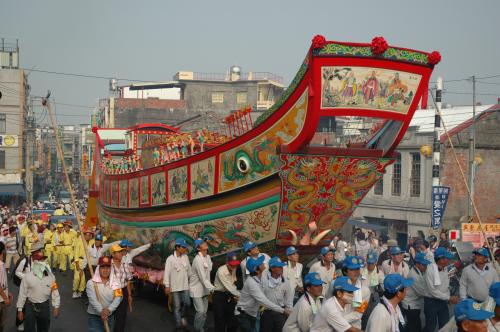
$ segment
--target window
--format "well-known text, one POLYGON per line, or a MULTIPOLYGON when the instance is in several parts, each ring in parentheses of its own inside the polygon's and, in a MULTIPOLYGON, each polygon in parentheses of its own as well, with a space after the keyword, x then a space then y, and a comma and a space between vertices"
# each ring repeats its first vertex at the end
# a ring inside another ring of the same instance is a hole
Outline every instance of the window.
POLYGON ((400 196, 401 194, 401 155, 402 154, 398 153, 396 159, 396 160, 393 166, 392 183, 392 196, 400 196))
POLYGON ((6 114, 2 113, 0 113, 0 133, 6 133, 6 114))
POLYGON ((375 183, 374 190, 374 194, 377 195, 383 195, 383 176, 375 183))
POLYGON ((246 104, 247 102, 247 92, 237 92, 236 97, 236 103, 239 104, 246 104))
POLYGON ((212 103, 224 103, 223 92, 212 92, 212 103))
POLYGON ((411 184, 410 193, 411 197, 419 197, 420 195, 421 183, 421 158, 420 153, 413 153, 411 154, 412 158, 411 179, 411 184))
POLYGON ((5 150, 0 150, 0 169, 5 169, 5 150))

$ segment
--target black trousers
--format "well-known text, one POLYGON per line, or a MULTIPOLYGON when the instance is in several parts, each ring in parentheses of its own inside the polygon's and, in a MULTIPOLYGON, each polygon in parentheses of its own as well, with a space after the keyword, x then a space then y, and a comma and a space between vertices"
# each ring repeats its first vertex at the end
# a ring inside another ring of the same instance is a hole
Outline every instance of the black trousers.
POLYGON ((236 304, 236 302, 230 292, 225 292, 215 291, 213 297, 213 311, 215 327, 215 331, 220 332, 236 332, 238 324, 237 324, 234 313, 236 304))
POLYGON ((434 332, 437 324, 439 330, 445 325, 446 325, 450 318, 449 313, 448 302, 444 300, 437 299, 425 297, 424 298, 425 327, 424 331, 429 332, 434 332))
POLYGON ((128 292, 127 287, 123 287, 122 290, 123 295, 123 299, 117 308, 114 315, 115 317, 115 323, 114 332, 123 332, 125 331, 126 321, 128 306, 128 292))
POLYGON ((286 321, 286 317, 284 314, 269 310, 265 310, 262 314, 260 320, 260 332, 269 332, 282 331, 284 325, 286 321))
POLYGON ((25 306, 25 311, 24 330, 32 332, 48 332, 50 327, 50 305, 49 301, 46 301, 42 303, 35 303, 27 302, 25 306))
POLYGON ((241 332, 255 332, 256 328, 256 318, 243 312, 241 312, 237 317, 238 325, 239 323, 239 328, 241 332))
POLYGON ((420 316, 421 309, 404 309, 403 307, 403 313, 406 319, 405 332, 421 332, 422 330, 422 326, 420 316))

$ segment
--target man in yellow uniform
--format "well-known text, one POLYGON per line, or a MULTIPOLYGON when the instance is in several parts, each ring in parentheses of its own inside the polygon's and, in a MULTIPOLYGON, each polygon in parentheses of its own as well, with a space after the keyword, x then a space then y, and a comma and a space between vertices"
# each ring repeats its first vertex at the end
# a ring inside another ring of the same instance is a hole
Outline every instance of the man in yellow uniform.
POLYGON ((23 246, 22 247, 22 253, 26 254, 30 253, 29 249, 27 249, 26 243, 26 239, 31 232, 30 226, 32 224, 28 222, 24 222, 24 219, 20 219, 22 220, 22 223, 18 226, 20 230, 20 235, 23 246))
POLYGON ((61 261, 63 260, 62 255, 64 243, 64 236, 63 238, 64 227, 62 223, 58 223, 56 227, 56 232, 55 232, 53 237, 54 251, 55 260, 54 264, 54 268, 55 268, 60 265, 61 261))
MULTIPOLYGON (((87 259, 85 251, 85 247, 82 239, 79 234, 78 234, 74 242, 74 246, 73 259, 72 264, 74 269, 73 290, 73 298, 78 298, 82 296, 83 291, 85 291, 86 283, 86 279, 91 276, 86 276, 86 271, 87 259)), ((88 243, 93 238, 93 234, 92 230, 86 227, 82 227, 82 231, 87 242, 88 243)))
POLYGON ((25 229, 24 236, 24 252, 26 253, 31 252, 31 247, 34 243, 41 242, 42 240, 38 235, 37 229, 35 223, 32 221, 30 221, 25 229))
POLYGON ((55 253, 54 239, 54 235, 56 231, 56 225, 52 223, 49 228, 46 229, 43 234, 43 237, 45 245, 45 254, 47 257, 47 262, 51 268, 52 270, 57 264, 57 257, 55 253))

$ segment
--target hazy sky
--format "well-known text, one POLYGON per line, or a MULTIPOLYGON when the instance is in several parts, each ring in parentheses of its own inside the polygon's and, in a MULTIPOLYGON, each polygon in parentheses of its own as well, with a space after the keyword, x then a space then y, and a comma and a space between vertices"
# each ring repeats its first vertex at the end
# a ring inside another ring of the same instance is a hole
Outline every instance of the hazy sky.
MULTIPOLYGON (((500 74, 500 29, 499 24, 500 2, 496 0, 484 0, 354 1, 320 0, 298 1, 257 0, 251 1, 171 1, 45 0, 2 0, 0 4, 0 37, 18 38, 20 43, 21 65, 24 68, 146 80, 170 80, 176 71, 225 72, 230 65, 237 64, 245 71, 268 71, 282 75, 287 85, 298 68, 315 34, 321 34, 330 40, 368 42, 375 36, 382 35, 392 45, 428 51, 439 50, 444 60, 437 66, 433 79, 440 74, 445 80, 460 79, 474 74, 480 77, 500 74)), ((98 99, 107 96, 108 81, 101 79, 78 78, 32 72, 29 77, 33 95, 44 95, 49 88, 57 102, 95 107, 98 99)), ((445 82, 444 101, 453 104, 471 104, 472 95, 455 93, 471 93, 472 85, 467 82, 445 82)), ((84 123, 89 121, 90 109, 57 105, 59 123, 84 123)), ((493 103, 500 94, 500 77, 482 80, 477 86, 478 93, 491 94, 478 96, 478 102, 493 103)), ((36 107, 36 114, 40 115, 41 109, 36 107)))

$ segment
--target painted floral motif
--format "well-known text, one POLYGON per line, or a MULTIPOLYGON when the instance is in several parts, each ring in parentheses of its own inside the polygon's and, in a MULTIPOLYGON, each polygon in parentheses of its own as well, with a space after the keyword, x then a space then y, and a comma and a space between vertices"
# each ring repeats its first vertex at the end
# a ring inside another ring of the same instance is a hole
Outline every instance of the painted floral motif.
POLYGON ((129 182, 130 192, 130 208, 136 208, 139 206, 138 187, 138 178, 131 178, 129 182))
POLYGON ((166 180, 164 172, 156 173, 156 174, 151 175, 152 189, 152 205, 161 205, 166 203, 166 180))
POLYGON ((191 165, 191 195, 193 199, 198 198, 205 197, 214 194, 214 168, 215 158, 213 157, 208 159, 207 159, 191 165))
POLYGON ((182 236, 190 245, 194 245, 194 240, 199 237, 206 238, 209 245, 209 253, 215 256, 225 254, 229 252, 239 250, 245 241, 249 240, 254 241, 260 244, 274 242, 277 230, 279 202, 277 202, 251 211, 233 216, 216 219, 205 222, 187 225, 147 228, 127 227, 126 222, 122 223, 116 223, 104 213, 101 214, 104 228, 104 233, 111 235, 110 240, 126 238, 135 243, 149 243, 154 237, 162 239, 159 245, 155 248, 164 260, 173 251, 175 239, 182 236))
POLYGON ((169 198, 169 203, 174 203, 183 201, 187 200, 187 168, 188 167, 184 166, 168 171, 168 176, 169 198))
POLYGON ((119 206, 121 207, 125 207, 126 209, 128 202, 128 180, 120 180, 119 184, 120 190, 120 199, 119 206))
POLYGON ((378 68, 358 67, 322 67, 322 108, 331 108, 335 107, 348 108, 366 108, 378 110, 388 110, 406 114, 408 111, 419 85, 421 79, 421 75, 378 68))
MULTIPOLYGON (((316 53, 322 55, 356 56, 357 57, 373 57, 371 47, 367 46, 352 46, 332 43, 328 44, 316 53)), ((415 51, 405 50, 390 47, 379 57, 386 59, 411 62, 414 63, 427 65, 427 54, 415 51)))
POLYGON ((140 198, 141 196, 140 203, 143 204, 149 204, 149 177, 147 176, 142 176, 140 179, 140 187, 141 193, 140 198))
POLYGON ((221 154, 220 161, 220 171, 219 191, 226 191, 258 180, 277 172, 279 168, 279 159, 276 153, 276 148, 278 145, 285 144, 293 140, 300 132, 304 124, 307 107, 307 95, 308 91, 307 88, 293 107, 276 123, 269 129, 260 135, 237 148, 233 149, 221 154), (248 167, 248 172, 241 172, 237 164, 242 160, 246 160, 248 167))
POLYGON ((289 230, 299 234, 304 234, 309 223, 316 222, 319 232, 330 229, 334 230, 340 229, 351 215, 354 209, 373 185, 382 175, 385 168, 393 161, 386 158, 377 159, 365 158, 288 155, 280 155, 283 165, 280 174, 282 181, 282 205, 280 219, 280 226, 277 240, 280 245, 289 245, 291 241, 289 230))

